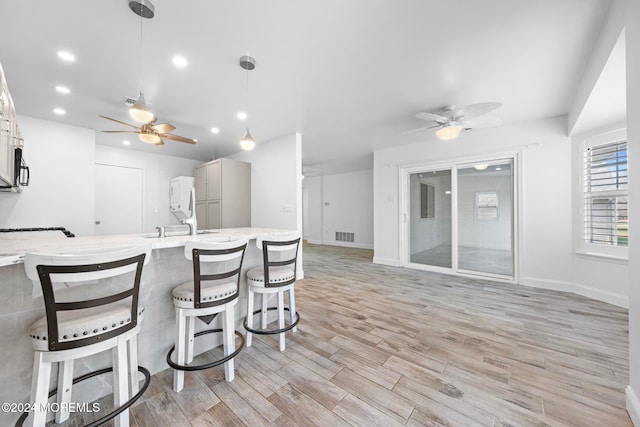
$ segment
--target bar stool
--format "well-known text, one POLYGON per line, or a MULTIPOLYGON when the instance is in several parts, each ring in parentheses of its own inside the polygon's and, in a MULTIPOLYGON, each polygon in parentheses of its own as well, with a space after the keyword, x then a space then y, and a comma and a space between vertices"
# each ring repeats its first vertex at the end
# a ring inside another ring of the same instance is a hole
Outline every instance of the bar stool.
POLYGON ((174 370, 173 390, 179 392, 184 388, 184 371, 195 371, 211 368, 225 363, 225 379, 230 382, 234 379, 234 359, 244 347, 244 338, 241 332, 235 330, 234 321, 235 321, 234 310, 239 294, 240 273, 247 244, 246 238, 232 241, 188 241, 185 246, 185 257, 193 262, 193 281, 182 284, 173 289, 173 298, 176 314, 176 343, 169 351, 166 358, 167 362, 174 370), (194 338, 207 334, 222 332, 224 357, 216 361, 200 365, 186 365, 193 361, 194 338), (209 329, 194 334, 195 319, 200 318, 208 325, 219 313, 223 313, 221 329, 209 329), (234 333, 241 338, 241 343, 236 350, 234 333), (171 356, 175 350, 177 354, 177 361, 173 363, 171 356), (203 275, 205 268, 213 273, 203 275))
MULTIPOLYGON (((115 417, 115 426, 129 426, 128 408, 143 394, 150 382, 150 374, 148 370, 138 365, 137 348, 137 338, 144 309, 138 302, 142 270, 150 259, 151 245, 146 246, 94 251, 77 254, 60 255, 29 253, 25 255, 24 264, 27 277, 34 281, 39 280, 42 289, 47 316, 30 325, 29 332, 35 352, 30 404, 32 408, 29 425, 44 426, 47 418, 46 406, 49 397, 57 394, 58 411, 54 420, 60 424, 69 418, 72 384, 112 371, 113 377, 114 410, 95 421, 90 425, 99 425, 115 417), (92 372, 73 379, 74 360, 112 349, 113 367, 92 372), (52 363, 58 363, 57 389, 48 392, 52 363), (146 377, 143 386, 139 388, 138 371, 146 377)), ((16 425, 21 425, 28 417, 28 413, 23 413, 16 425)))
POLYGON ((294 284, 296 280, 297 260, 300 238, 296 233, 260 234, 256 240, 257 247, 263 251, 263 266, 253 268, 247 272, 248 288, 248 301, 247 316, 244 322, 244 326, 247 331, 247 347, 251 346, 252 334, 266 335, 279 334, 279 351, 285 351, 285 332, 291 330, 295 331, 300 318, 295 308, 294 284), (267 329, 267 313, 272 310, 277 310, 278 329, 267 329), (262 308, 254 311, 254 296, 255 292, 261 295, 262 308), (253 329, 253 317, 261 312, 261 329, 253 329), (268 297, 277 294, 277 306, 267 307, 268 297), (284 294, 287 290, 289 294, 289 307, 284 307, 284 294), (285 327, 285 318, 284 311, 289 311, 290 315, 289 325, 285 327))

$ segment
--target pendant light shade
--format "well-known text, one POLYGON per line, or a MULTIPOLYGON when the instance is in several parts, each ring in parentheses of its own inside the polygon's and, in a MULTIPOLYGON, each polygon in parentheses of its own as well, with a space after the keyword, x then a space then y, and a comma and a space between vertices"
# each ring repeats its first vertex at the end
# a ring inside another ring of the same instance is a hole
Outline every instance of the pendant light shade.
POLYGON ((458 125, 452 124, 439 129, 435 132, 437 137, 441 140, 452 140, 458 137, 461 132, 462 128, 458 125))
POLYGON ((129 112, 132 119, 139 123, 146 123, 150 122, 154 119, 154 115, 150 107, 146 102, 144 96, 144 94, 141 90, 139 97, 135 103, 130 107, 129 112))
POLYGON ((145 100, 142 85, 143 80, 142 76, 144 67, 143 66, 143 19, 152 19, 155 14, 155 9, 152 3, 148 0, 129 0, 129 6, 131 11, 140 17, 140 92, 139 97, 135 103, 130 107, 129 112, 132 119, 139 123, 146 123, 150 122, 154 119, 154 115, 150 107, 145 100))
POLYGON ((255 148, 255 141, 251 135, 248 128, 246 128, 244 135, 240 141, 240 145, 243 150, 249 151, 255 148))
MULTIPOLYGON (((256 63, 255 59, 249 56, 242 56, 240 59, 239 64, 246 72, 246 87, 247 103, 249 100, 249 71, 255 70, 256 63)), ((251 135, 247 126, 244 134, 240 141, 240 145, 243 150, 249 151, 255 148, 256 143, 251 135)))

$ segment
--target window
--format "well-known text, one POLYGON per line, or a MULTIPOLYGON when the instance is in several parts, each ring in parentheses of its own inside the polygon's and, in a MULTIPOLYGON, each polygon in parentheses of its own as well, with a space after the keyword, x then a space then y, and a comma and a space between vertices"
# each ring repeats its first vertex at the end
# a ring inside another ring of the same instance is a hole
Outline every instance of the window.
POLYGON ((583 180, 584 202, 584 225, 583 238, 585 243, 600 245, 626 247, 628 246, 628 187, 627 144, 626 140, 617 142, 585 147, 584 152, 584 175, 583 180))
POLYGON ((494 219, 498 219, 498 196, 497 192, 477 192, 476 195, 475 208, 476 206, 476 219, 481 220, 494 219))

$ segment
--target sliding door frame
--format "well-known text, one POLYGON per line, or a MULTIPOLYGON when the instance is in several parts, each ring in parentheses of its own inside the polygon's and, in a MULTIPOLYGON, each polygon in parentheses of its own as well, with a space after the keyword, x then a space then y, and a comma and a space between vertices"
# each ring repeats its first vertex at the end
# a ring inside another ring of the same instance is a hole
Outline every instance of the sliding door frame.
POLYGON ((520 270, 520 220, 519 216, 521 200, 520 196, 521 170, 521 163, 522 153, 517 151, 490 154, 468 158, 453 159, 445 162, 439 162, 404 165, 399 167, 399 245, 401 266, 414 269, 470 277, 477 277, 510 283, 518 283, 520 270), (482 164, 500 161, 512 160, 512 201, 511 205, 512 225, 512 277, 498 274, 465 270, 458 268, 458 227, 458 168, 466 168, 475 164, 482 164), (451 210, 452 268, 433 266, 411 262, 410 245, 410 214, 411 210, 410 183, 410 174, 442 170, 451 170, 451 210))

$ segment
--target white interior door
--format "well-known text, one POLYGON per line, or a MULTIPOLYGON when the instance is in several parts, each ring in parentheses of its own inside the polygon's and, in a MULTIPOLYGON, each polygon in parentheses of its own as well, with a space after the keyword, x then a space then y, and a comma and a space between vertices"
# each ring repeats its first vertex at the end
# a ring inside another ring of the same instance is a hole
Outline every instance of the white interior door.
POLYGON ((95 164, 95 235, 133 234, 142 232, 143 228, 143 169, 101 164, 95 164))

